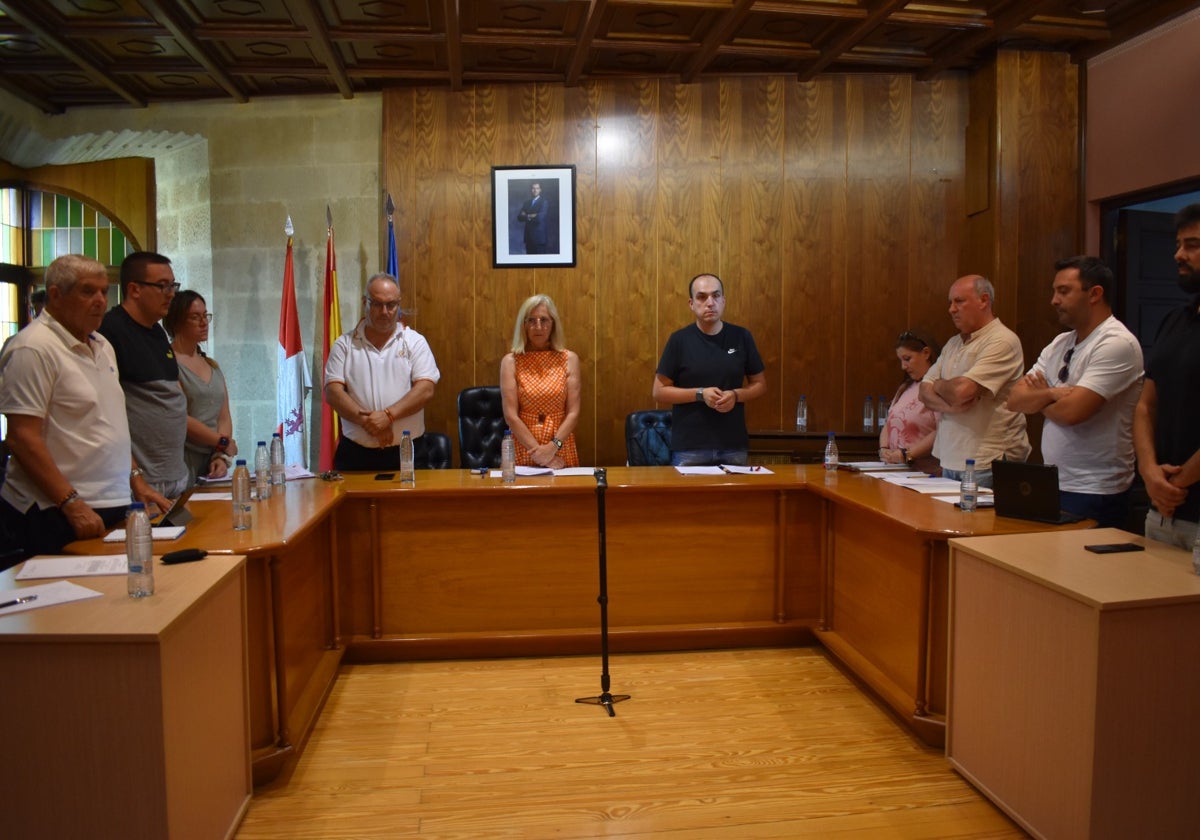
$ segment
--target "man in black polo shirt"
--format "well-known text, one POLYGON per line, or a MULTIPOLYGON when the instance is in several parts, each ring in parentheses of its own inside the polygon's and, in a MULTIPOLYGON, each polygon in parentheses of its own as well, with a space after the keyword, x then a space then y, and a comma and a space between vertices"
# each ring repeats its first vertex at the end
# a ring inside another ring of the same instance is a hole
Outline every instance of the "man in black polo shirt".
POLYGON ((160 322, 178 288, 169 259, 157 253, 135 252, 125 258, 121 267, 122 303, 106 313, 99 330, 112 346, 117 357, 120 381, 124 393, 134 458, 150 487, 168 498, 178 497, 189 485, 190 477, 183 457, 187 426, 187 400, 179 384, 178 366, 167 335, 160 322))
POLYGON ((670 335, 657 367, 652 392, 655 401, 672 405, 672 465, 686 466, 747 463, 749 443, 745 420, 744 403, 766 393, 765 367, 748 329, 722 321, 725 304, 724 288, 721 280, 714 274, 699 274, 689 283, 689 305, 696 322, 670 335))
POLYGON ((1146 358, 1145 382, 1134 416, 1134 441, 1139 470, 1153 507, 1146 519, 1145 536, 1188 548, 1192 547, 1200 514, 1200 490, 1193 485, 1200 479, 1200 370, 1200 203, 1186 206, 1176 214, 1176 259, 1179 269, 1179 286, 1194 298, 1167 315, 1146 358))

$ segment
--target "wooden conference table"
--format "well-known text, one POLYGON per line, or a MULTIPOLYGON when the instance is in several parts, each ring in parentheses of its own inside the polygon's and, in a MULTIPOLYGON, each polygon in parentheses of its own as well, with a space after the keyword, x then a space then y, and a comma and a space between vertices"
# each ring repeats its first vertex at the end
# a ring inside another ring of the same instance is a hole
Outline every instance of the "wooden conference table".
MULTIPOLYGON (((522 477, 512 486, 464 470, 418 471, 415 488, 357 473, 338 482, 290 481, 285 493, 256 506, 253 529, 234 533, 227 502, 192 502, 195 519, 172 548, 195 547, 247 557, 251 745, 256 784, 272 779, 310 730, 341 662, 598 652, 598 487, 594 477, 522 477)), ((942 744, 945 727, 949 537, 1048 530, 1049 526, 995 517, 989 509, 965 514, 951 505, 854 473, 793 464, 772 464, 771 474, 682 476, 670 467, 609 467, 604 498, 611 652, 803 644, 819 639, 928 743, 942 744)), ((78 554, 113 550, 97 540, 72 544, 78 554)))

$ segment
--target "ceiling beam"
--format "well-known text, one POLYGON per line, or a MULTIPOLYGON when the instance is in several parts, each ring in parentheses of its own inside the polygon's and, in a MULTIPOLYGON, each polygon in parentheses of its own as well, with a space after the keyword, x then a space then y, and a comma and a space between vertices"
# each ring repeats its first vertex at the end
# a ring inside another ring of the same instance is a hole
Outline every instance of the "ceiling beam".
POLYGON ((12 2, 0 2, 0 8, 12 19, 32 32, 37 38, 69 60, 84 72, 91 80, 115 93, 131 105, 142 108, 148 106, 146 101, 112 79, 102 70, 64 41, 58 38, 41 20, 14 6, 12 2))
POLYGON ((313 0, 297 0, 293 9, 302 24, 310 32, 312 47, 318 60, 326 67, 339 91, 344 99, 352 99, 354 92, 345 68, 329 35, 327 22, 313 0))
POLYGON ((696 80, 701 72, 712 60, 721 48, 748 16, 754 4, 754 0, 735 0, 732 8, 727 11, 719 22, 714 25, 681 76, 681 80, 686 84, 691 84, 696 80))
POLYGON ((965 56, 990 43, 995 44, 1007 34, 1038 14, 1044 9, 1060 5, 1060 0, 1024 0, 1012 3, 993 19, 992 26, 987 29, 966 34, 951 41, 948 46, 932 57, 931 64, 917 76, 918 80, 927 81, 935 77, 965 56))
POLYGON ((592 46, 603 13, 607 7, 607 0, 590 0, 587 14, 572 52, 568 70, 564 79, 565 85, 569 87, 577 86, 592 46))
POLYGON ((458 0, 443 0, 443 12, 445 19, 445 44, 447 56, 447 67, 451 91, 458 91, 462 89, 463 79, 463 67, 461 29, 458 0))
POLYGON ((880 25, 885 22, 893 12, 907 5, 908 0, 880 0, 875 7, 870 11, 865 19, 846 29, 843 35, 821 51, 820 57, 797 75, 800 82, 810 81, 848 50, 852 49, 880 25))
POLYGON ((190 21, 181 20, 172 10, 158 0, 139 0, 140 4, 162 25, 166 28, 190 57, 194 60, 237 102, 243 104, 249 102, 249 97, 225 72, 203 44, 196 40, 192 33, 193 27, 190 21))

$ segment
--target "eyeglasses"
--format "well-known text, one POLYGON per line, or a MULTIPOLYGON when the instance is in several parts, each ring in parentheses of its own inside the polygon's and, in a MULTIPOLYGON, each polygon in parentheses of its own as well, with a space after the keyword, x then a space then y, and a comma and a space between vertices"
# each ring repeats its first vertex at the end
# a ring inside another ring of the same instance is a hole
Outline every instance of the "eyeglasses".
POLYGON ((400 304, 400 300, 390 301, 379 301, 368 297, 366 300, 368 306, 372 309, 387 311, 393 311, 399 308, 400 304))
POLYGON ((207 312, 209 313, 197 314, 192 314, 188 315, 186 320, 190 322, 198 324, 211 323, 215 313, 207 312))
POLYGON ((1065 356, 1063 365, 1058 375, 1059 382, 1065 384, 1067 380, 1069 372, 1069 366, 1072 359, 1075 348, 1073 345, 1067 352, 1065 356))
POLYGON ((544 326, 548 326, 553 324, 553 319, 548 317, 527 317, 525 321, 527 325, 535 327, 544 326))
POLYGON ((154 283, 140 280, 134 282, 138 285, 157 288, 162 294, 172 294, 179 291, 181 284, 177 282, 164 282, 154 283))

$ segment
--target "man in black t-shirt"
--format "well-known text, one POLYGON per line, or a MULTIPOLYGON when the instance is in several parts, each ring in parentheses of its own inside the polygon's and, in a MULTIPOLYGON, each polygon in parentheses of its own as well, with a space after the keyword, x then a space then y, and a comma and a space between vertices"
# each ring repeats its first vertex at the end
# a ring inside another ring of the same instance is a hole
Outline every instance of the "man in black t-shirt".
POLYGON ((695 317, 695 323, 677 331, 669 337, 657 367, 652 392, 655 401, 672 405, 672 465, 687 466, 747 463, 749 444, 745 421, 744 403, 766 392, 765 367, 748 329, 722 321, 725 304, 724 288, 721 280, 714 274, 699 274, 689 283, 689 307, 695 317))
POLYGON ((1144 387, 1134 413, 1134 444, 1140 473, 1153 508, 1146 517, 1145 536, 1191 549, 1200 516, 1200 490, 1194 486, 1200 477, 1200 386, 1200 277, 1200 204, 1191 204, 1176 213, 1176 259, 1179 269, 1179 286, 1195 298, 1167 315, 1146 358, 1144 387))

